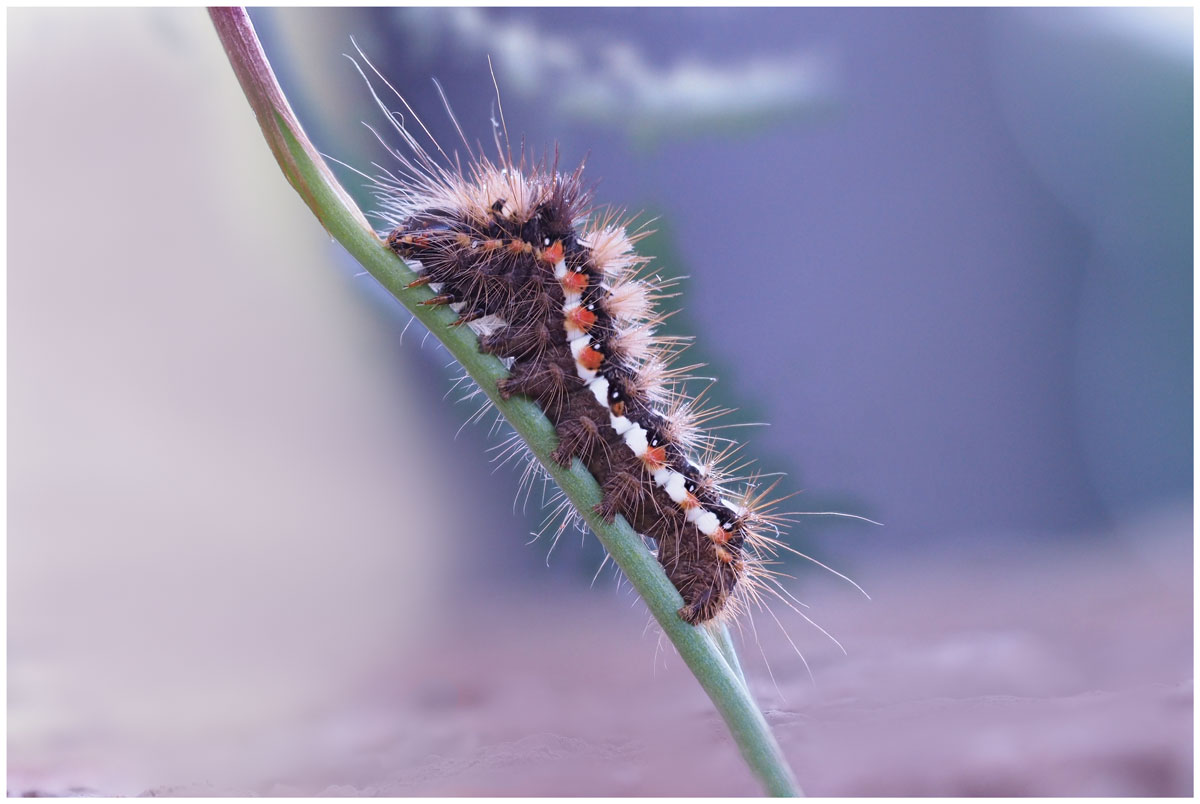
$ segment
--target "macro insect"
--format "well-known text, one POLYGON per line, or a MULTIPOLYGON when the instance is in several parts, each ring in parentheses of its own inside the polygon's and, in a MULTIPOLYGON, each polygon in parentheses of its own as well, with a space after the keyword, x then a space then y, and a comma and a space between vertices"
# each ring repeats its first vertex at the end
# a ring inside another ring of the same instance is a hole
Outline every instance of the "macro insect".
MULTIPOLYGON (((557 157, 531 160, 522 147, 514 157, 497 91, 498 121, 494 121, 495 157, 475 153, 450 113, 470 159, 465 163, 445 152, 399 93, 395 95, 432 144, 432 154, 372 90, 372 94, 403 141, 406 151, 380 140, 397 162, 372 178, 387 245, 420 275, 409 287, 428 285, 435 294, 422 304, 450 306, 458 315, 452 326, 468 326, 478 333, 481 350, 502 359, 510 371, 496 389, 504 399, 519 394, 535 401, 553 425, 559 441, 552 458, 566 467, 578 459, 602 486, 603 500, 596 511, 608 520, 620 516, 653 545, 657 558, 684 601, 677 614, 689 624, 706 624, 739 611, 767 590, 781 599, 790 596, 767 565, 781 547, 776 502, 732 460, 738 446, 706 429, 719 411, 704 408, 684 387, 690 367, 677 367, 675 358, 686 341, 655 332, 666 315, 657 308, 669 283, 649 269, 650 260, 634 251, 645 232, 631 229, 629 220, 594 207, 592 190, 583 180, 583 166, 560 172, 557 157)), ((360 56, 383 84, 391 87, 359 50, 360 56)))

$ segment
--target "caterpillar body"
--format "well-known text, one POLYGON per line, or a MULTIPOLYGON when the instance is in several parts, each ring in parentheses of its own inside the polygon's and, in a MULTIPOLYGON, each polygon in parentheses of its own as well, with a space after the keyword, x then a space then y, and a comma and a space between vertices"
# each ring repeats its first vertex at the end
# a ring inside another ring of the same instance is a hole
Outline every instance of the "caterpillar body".
MULTIPOLYGON (((775 578, 765 565, 781 543, 767 533, 779 533, 772 507, 752 481, 736 489, 731 457, 737 448, 703 428, 717 411, 704 410, 683 388, 687 369, 672 364, 684 341, 655 333, 665 315, 655 309, 669 283, 648 271, 649 260, 633 250, 645 231, 630 231, 631 220, 593 208, 593 190, 583 182, 583 167, 560 173, 557 158, 536 162, 511 154, 502 108, 495 129, 496 157, 476 156, 463 136, 470 162, 450 158, 429 134, 440 160, 426 150, 376 95, 376 100, 406 144, 408 153, 385 144, 400 166, 372 178, 387 245, 420 274, 412 286, 429 285, 435 295, 423 304, 450 305, 459 315, 454 325, 470 325, 480 336, 480 349, 504 360, 511 373, 496 389, 503 398, 521 394, 535 401, 554 426, 559 440, 552 459, 566 466, 579 459, 602 486, 603 500, 596 511, 610 521, 619 515, 655 545, 657 558, 684 601, 677 614, 690 624, 704 624, 741 609, 775 578)), ((419 123, 402 96, 395 94, 419 123)))

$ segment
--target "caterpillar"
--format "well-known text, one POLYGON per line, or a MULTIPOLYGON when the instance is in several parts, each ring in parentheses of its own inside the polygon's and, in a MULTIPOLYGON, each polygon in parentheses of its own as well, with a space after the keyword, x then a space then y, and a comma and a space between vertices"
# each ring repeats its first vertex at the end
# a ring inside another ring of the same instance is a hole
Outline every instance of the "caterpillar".
POLYGON ((619 515, 652 544, 665 573, 684 601, 677 614, 689 624, 700 625, 733 616, 778 580, 767 565, 780 547, 778 504, 732 461, 739 447, 705 429, 720 411, 703 408, 684 388, 691 367, 677 367, 675 359, 688 340, 656 333, 667 314, 657 308, 671 282, 650 271, 650 260, 634 248, 647 233, 621 214, 595 207, 593 188, 583 182, 583 164, 568 172, 559 171, 558 154, 533 161, 522 146, 514 158, 497 89, 498 121, 492 120, 496 156, 476 155, 446 104, 470 159, 466 164, 445 152, 402 97, 359 51, 359 56, 393 92, 433 145, 431 154, 384 103, 357 62, 352 59, 407 149, 403 152, 375 133, 398 165, 369 178, 386 228, 379 235, 419 276, 408 288, 428 285, 435 295, 421 304, 450 306, 458 315, 452 326, 470 326, 479 336, 480 349, 503 360, 510 372, 496 387, 500 397, 523 396, 535 401, 553 425, 559 441, 551 457, 565 467, 579 459, 600 484, 604 496, 596 512, 610 522, 619 515))

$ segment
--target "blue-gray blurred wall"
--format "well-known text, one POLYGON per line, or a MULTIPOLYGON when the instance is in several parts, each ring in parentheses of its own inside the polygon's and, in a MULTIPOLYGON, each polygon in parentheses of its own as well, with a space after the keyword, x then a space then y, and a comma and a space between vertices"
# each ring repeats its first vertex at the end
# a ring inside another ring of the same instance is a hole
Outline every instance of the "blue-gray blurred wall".
MULTIPOLYGON (((720 401, 741 406, 746 420, 770 422, 769 429, 737 431, 768 470, 786 471, 785 491, 803 490, 795 508, 833 506, 886 521, 883 532, 855 531, 853 551, 926 548, 1027 535, 1043 538, 1097 533, 1116 522, 1164 507, 1190 506, 1192 483, 1192 63, 1191 10, 1053 9, 960 10, 950 9, 379 9, 353 12, 263 11, 254 17, 309 130, 326 151, 361 167, 388 157, 358 121, 387 126, 343 53, 352 35, 442 142, 461 147, 431 78, 439 79, 469 138, 489 142, 496 103, 486 57, 492 55, 509 131, 537 150, 557 140, 564 165, 586 157, 602 201, 659 216, 653 241, 665 273, 685 274, 682 322, 700 337, 695 353, 712 364, 720 401)), ((431 357, 422 371, 434 405, 441 396, 441 357, 431 357)), ((512 487, 493 484, 500 508, 512 487)), ((449 414, 448 432, 471 411, 449 414)), ((806 533, 834 527, 805 520, 806 533)))

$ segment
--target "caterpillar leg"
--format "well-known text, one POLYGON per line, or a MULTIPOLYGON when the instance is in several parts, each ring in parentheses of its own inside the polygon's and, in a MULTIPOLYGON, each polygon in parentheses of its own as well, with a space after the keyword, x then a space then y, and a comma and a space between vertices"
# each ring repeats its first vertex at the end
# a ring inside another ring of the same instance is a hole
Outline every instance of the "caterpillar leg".
POLYGON ((604 444, 604 438, 595 422, 589 417, 579 417, 560 424, 557 429, 559 444, 552 454, 552 458, 562 466, 569 466, 574 457, 578 457, 586 463, 604 444))
POLYGON ((498 381, 498 390, 502 398, 508 399, 515 395, 523 395, 535 399, 544 410, 551 410, 551 403, 560 404, 568 391, 570 378, 558 363, 549 362, 544 365, 533 362, 518 363, 511 377, 498 381))
POLYGON ((640 478, 630 472, 618 471, 609 477, 603 486, 604 498, 595 511, 611 523, 618 513, 631 519, 633 513, 638 507, 645 490, 645 484, 640 478))

